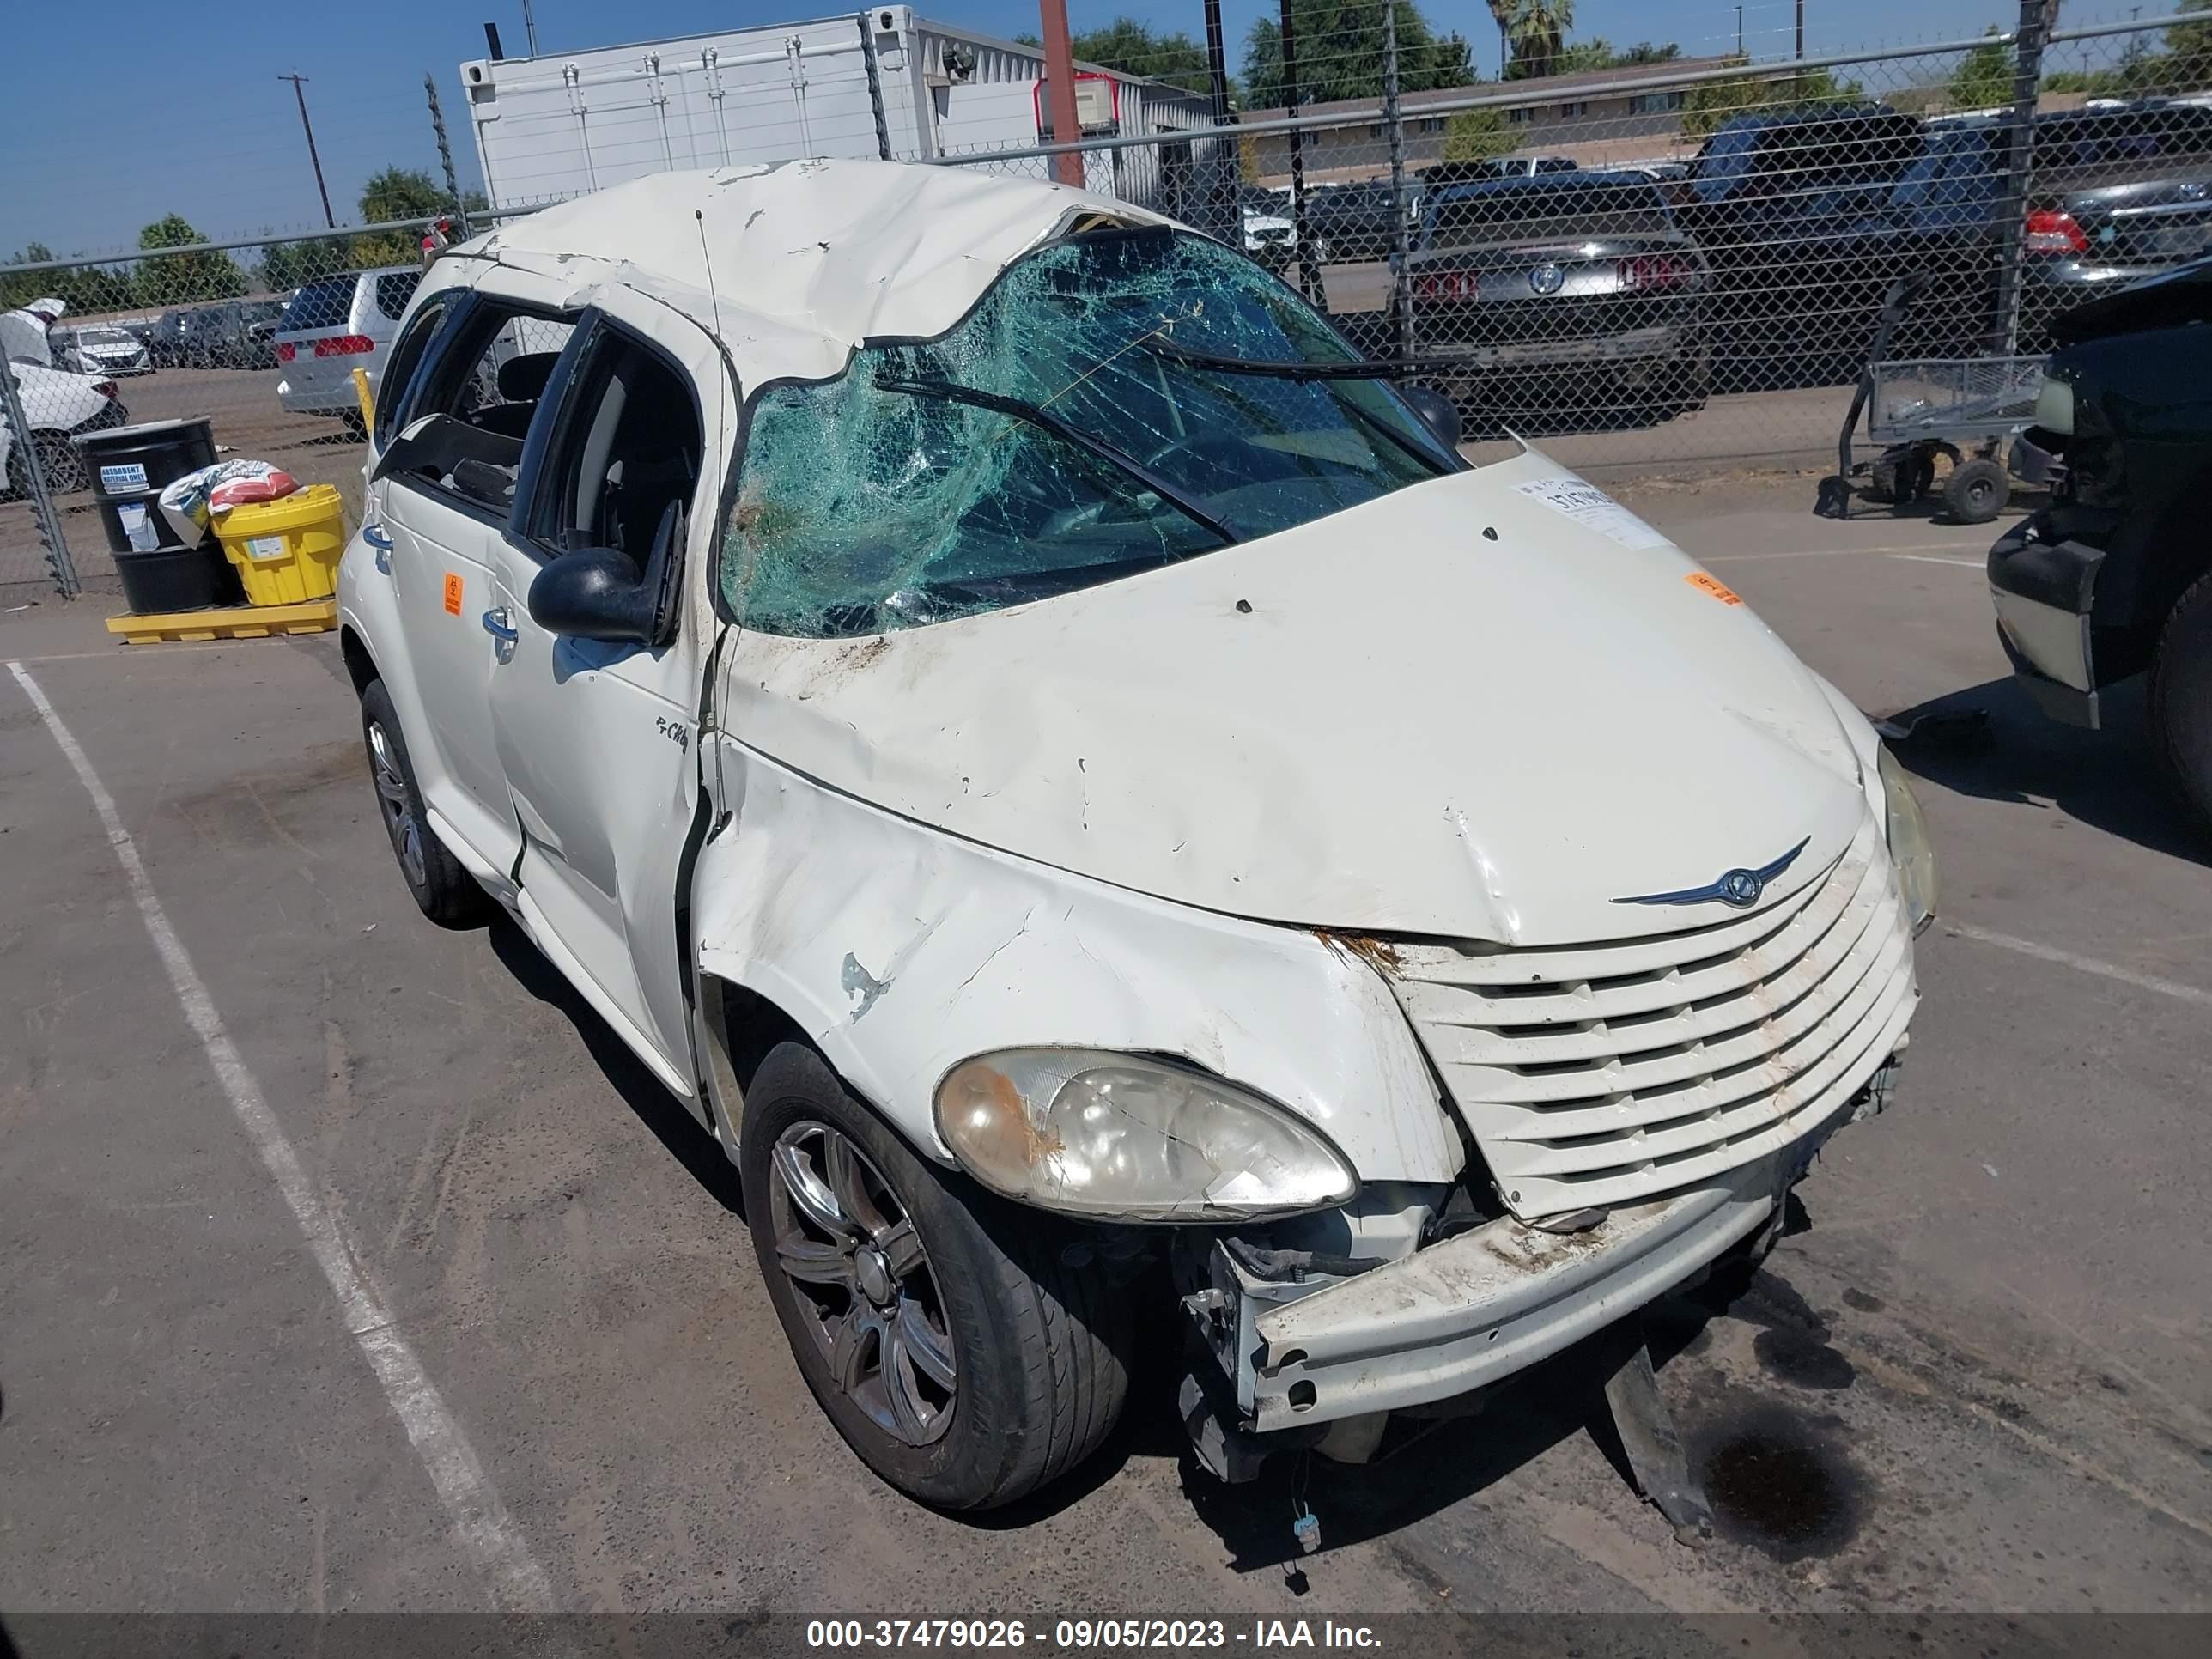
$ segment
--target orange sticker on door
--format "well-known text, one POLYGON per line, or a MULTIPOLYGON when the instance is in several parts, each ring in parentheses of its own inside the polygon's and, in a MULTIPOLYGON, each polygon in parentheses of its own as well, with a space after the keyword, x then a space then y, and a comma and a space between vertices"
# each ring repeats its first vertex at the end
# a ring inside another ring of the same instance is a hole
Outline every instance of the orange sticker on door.
POLYGON ((1684 578, 1692 586, 1726 605, 1739 605, 1743 603, 1741 597, 1716 578, 1703 571, 1693 571, 1684 578))
POLYGON ((462 576, 456 573, 447 572, 443 578, 443 608, 447 614, 459 617, 463 610, 464 586, 462 576))

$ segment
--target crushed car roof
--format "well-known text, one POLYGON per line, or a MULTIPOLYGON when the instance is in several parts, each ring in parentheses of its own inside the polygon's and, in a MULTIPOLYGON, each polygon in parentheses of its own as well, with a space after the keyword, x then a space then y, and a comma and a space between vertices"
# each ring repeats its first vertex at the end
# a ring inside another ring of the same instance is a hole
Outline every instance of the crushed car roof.
POLYGON ((747 392, 769 379, 818 379, 839 372, 853 350, 867 339, 933 337, 955 325, 1011 260, 1094 214, 1121 224, 1164 223, 1155 214, 1059 185, 960 168, 866 161, 819 160, 659 173, 535 213, 455 247, 448 257, 479 258, 571 283, 574 304, 590 304, 594 289, 623 286, 659 299, 723 337, 747 392))

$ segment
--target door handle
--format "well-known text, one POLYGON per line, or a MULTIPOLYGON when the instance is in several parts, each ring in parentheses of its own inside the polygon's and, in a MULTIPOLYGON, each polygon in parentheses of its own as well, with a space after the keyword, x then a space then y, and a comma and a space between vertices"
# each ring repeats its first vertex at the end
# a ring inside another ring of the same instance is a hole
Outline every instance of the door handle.
POLYGON ((392 569, 391 556, 393 543, 375 522, 363 524, 362 532, 362 538, 374 551, 374 566, 380 573, 389 574, 392 569))
POLYGON ((483 629, 495 639, 496 660, 502 665, 513 659, 520 632, 513 624, 511 612, 505 607, 498 607, 483 611, 480 621, 483 629))

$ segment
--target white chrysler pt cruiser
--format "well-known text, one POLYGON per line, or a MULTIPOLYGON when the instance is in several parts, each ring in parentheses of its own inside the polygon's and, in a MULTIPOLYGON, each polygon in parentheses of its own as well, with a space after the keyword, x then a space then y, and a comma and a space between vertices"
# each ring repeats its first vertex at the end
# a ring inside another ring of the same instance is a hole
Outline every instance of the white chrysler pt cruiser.
POLYGON ((738 1164, 752 1242, 801 1373, 845 1438, 891 1484, 944 1506, 1000 1504, 1068 1472, 1114 1425, 1140 1320, 1186 1344, 1185 1410, 1211 1462, 1290 1443, 1357 1456, 1390 1413, 1485 1389, 1776 1236, 1784 1195, 1828 1133, 1885 1103, 1917 1000, 1911 939, 1934 909, 1934 867, 1914 799, 1867 722, 1724 587, 1646 525, 1535 452, 1470 466, 1440 399, 1397 390, 1259 264, 1158 216, 1048 184, 893 163, 811 162, 647 178, 457 246, 430 268, 393 343, 373 435, 365 521, 342 567, 343 638, 382 815, 410 890, 433 921, 459 926, 503 908, 738 1164))

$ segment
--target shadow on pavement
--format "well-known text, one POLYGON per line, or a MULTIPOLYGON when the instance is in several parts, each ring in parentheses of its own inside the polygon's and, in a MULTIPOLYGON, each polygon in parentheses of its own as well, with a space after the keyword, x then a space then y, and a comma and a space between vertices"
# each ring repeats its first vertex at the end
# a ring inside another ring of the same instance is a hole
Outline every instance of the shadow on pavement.
POLYGON ((2122 683, 2100 696, 2105 729, 2094 732, 2062 724, 2043 715, 2009 676, 1925 701, 1893 717, 1900 721, 1978 709, 1986 712, 1986 728, 1962 737, 1933 734, 1893 745, 1899 760, 1911 772, 1962 795, 2040 810, 2056 809, 2078 821, 2149 850, 2199 864, 2212 864, 2212 850, 2195 834, 2182 810, 2166 792, 2144 731, 2144 691, 2140 680, 2122 683))
POLYGON ((704 1190, 729 1212, 743 1218, 743 1202, 738 1172, 718 1143, 645 1066, 551 963, 546 960, 513 920, 502 914, 491 923, 487 933, 493 953, 522 988, 568 1018, 609 1083, 644 1125, 704 1190))

